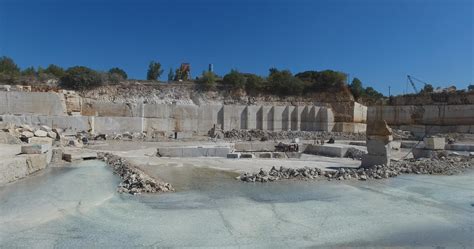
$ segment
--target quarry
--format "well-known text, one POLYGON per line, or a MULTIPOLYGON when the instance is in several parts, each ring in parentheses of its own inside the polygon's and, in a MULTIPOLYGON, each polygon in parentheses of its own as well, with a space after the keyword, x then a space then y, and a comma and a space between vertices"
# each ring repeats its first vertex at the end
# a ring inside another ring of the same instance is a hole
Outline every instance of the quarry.
POLYGON ((186 83, 156 84, 130 82, 120 85, 109 85, 91 90, 75 91, 48 87, 0 86, 0 173, 1 219, 0 240, 5 247, 30 247, 39 241, 42 247, 93 247, 98 245, 133 246, 188 246, 221 247, 230 245, 249 248, 265 246, 301 247, 315 245, 343 247, 349 244, 364 247, 428 247, 435 245, 448 248, 467 247, 472 244, 473 209, 474 107, 474 92, 433 93, 428 95, 397 96, 383 103, 365 105, 342 93, 320 93, 311 97, 252 96, 218 91, 200 91, 186 83), (417 234, 405 229, 411 221, 423 228, 417 234), (204 223, 208 225, 200 232, 181 232, 204 223), (116 220, 131 224, 124 231, 116 220), (395 231, 401 239, 388 239, 388 235, 395 231), (180 216, 181 224, 169 225, 180 216), (123 213, 129 209, 135 210, 133 215, 123 213), (218 234, 218 240, 208 236, 214 233, 218 234), (56 235, 65 229, 65 235, 56 235), (383 225, 375 224, 382 219, 383 225))

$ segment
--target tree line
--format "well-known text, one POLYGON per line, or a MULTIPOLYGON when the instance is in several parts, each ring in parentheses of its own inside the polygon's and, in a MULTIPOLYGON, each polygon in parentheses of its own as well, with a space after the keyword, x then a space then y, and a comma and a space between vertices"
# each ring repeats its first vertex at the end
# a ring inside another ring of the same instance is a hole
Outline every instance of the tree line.
MULTIPOLYGON (((276 68, 270 68, 267 76, 265 77, 250 73, 243 73, 233 69, 225 75, 221 77, 210 71, 203 71, 201 75, 197 77, 193 80, 189 79, 189 75, 184 72, 179 68, 176 70, 170 69, 168 76, 168 82, 179 81, 193 81, 199 85, 204 89, 213 89, 219 84, 234 90, 242 90, 250 94, 267 93, 285 96, 290 95, 303 95, 307 93, 325 91, 335 91, 349 90, 356 99, 363 98, 381 98, 384 96, 371 87, 364 87, 360 79, 354 78, 350 84, 347 84, 347 74, 337 71, 330 70, 316 71, 307 71, 294 74, 288 70, 280 70, 276 68)), ((100 72, 84 66, 75 66, 64 69, 62 67, 52 64, 45 68, 39 67, 38 68, 28 67, 22 70, 11 58, 4 56, 0 58, 0 81, 14 83, 20 78, 33 78, 43 81, 50 79, 58 80, 60 86, 68 89, 85 90, 100 86, 104 84, 114 84, 128 79, 128 75, 123 69, 116 67, 112 68, 105 72, 100 72)), ((146 76, 147 80, 156 81, 160 79, 164 71, 161 64, 156 61, 151 61, 148 66, 147 72, 146 76)))

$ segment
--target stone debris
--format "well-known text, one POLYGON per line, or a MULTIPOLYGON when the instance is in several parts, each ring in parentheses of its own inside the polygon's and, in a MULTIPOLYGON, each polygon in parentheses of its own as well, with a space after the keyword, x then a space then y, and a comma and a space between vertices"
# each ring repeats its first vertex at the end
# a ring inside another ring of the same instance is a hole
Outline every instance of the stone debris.
POLYGON ((237 179, 246 182, 268 182, 286 179, 309 180, 316 179, 339 180, 359 180, 364 181, 372 179, 384 179, 397 176, 403 174, 424 174, 451 175, 460 173, 464 170, 472 167, 474 157, 472 158, 465 156, 454 156, 452 157, 443 157, 439 159, 422 159, 416 160, 412 159, 392 162, 390 166, 382 165, 378 165, 368 168, 339 168, 335 170, 324 170, 317 168, 304 167, 295 169, 282 167, 279 168, 273 167, 268 172, 262 169, 257 173, 250 173, 246 172, 241 174, 237 179))
POLYGON ((127 193, 135 195, 137 194, 146 193, 167 192, 174 191, 174 188, 168 183, 163 182, 152 178, 142 171, 134 166, 124 159, 118 156, 113 155, 109 153, 98 153, 98 158, 104 161, 112 168, 114 172, 121 177, 122 181, 119 185, 117 191, 120 193, 127 193))
POLYGON ((224 139, 232 141, 236 140, 251 141, 263 141, 272 140, 293 139, 297 138, 305 140, 327 140, 331 139, 340 140, 365 140, 366 138, 365 134, 344 133, 340 132, 313 131, 273 131, 253 129, 249 130, 242 130, 232 129, 234 130, 224 131, 224 139))

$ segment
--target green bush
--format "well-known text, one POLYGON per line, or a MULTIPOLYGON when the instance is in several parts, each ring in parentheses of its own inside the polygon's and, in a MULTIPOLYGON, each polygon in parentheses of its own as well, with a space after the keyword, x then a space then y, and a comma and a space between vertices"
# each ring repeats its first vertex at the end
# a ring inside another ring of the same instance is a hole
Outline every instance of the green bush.
POLYGON ((89 68, 82 66, 76 66, 67 69, 64 76, 61 79, 61 86, 67 89, 81 90, 85 90, 92 89, 99 86, 103 85, 103 79, 101 74, 89 68))
POLYGON ((29 67, 25 68, 25 69, 21 71, 21 75, 24 76, 32 77, 36 77, 37 73, 35 69, 33 68, 35 67, 29 67))
POLYGON ((201 85, 204 89, 208 90, 214 87, 216 83, 217 79, 217 74, 216 76, 213 72, 207 71, 203 71, 202 76, 198 78, 197 83, 201 85))
POLYGON ((347 77, 345 73, 331 70, 325 70, 323 71, 307 71, 296 74, 295 76, 306 83, 314 90, 328 90, 336 88, 342 88, 346 83, 347 77))
POLYGON ((20 69, 11 58, 5 56, 1 56, 3 57, 0 57, 0 73, 7 75, 17 75, 20 73, 20 69))
POLYGON ((241 73, 236 70, 231 70, 231 72, 227 74, 223 77, 223 83, 230 86, 235 89, 244 89, 244 88, 246 85, 246 77, 241 73))
POLYGON ((126 80, 128 77, 127 73, 122 69, 117 67, 113 67, 115 68, 111 68, 108 72, 111 77, 126 80))
POLYGON ((43 73, 53 76, 59 79, 65 76, 65 71, 62 67, 52 64, 50 64, 47 68, 43 70, 43 73))
POLYGON ((246 79, 246 83, 245 88, 248 93, 255 93, 263 90, 264 86, 264 82, 265 82, 263 78, 257 75, 253 74, 245 74, 246 79))
POLYGON ((304 88, 304 82, 298 78, 294 77, 289 70, 284 70, 280 71, 276 69, 272 68, 269 75, 268 80, 269 87, 271 92, 276 94, 283 95, 302 95, 304 88))

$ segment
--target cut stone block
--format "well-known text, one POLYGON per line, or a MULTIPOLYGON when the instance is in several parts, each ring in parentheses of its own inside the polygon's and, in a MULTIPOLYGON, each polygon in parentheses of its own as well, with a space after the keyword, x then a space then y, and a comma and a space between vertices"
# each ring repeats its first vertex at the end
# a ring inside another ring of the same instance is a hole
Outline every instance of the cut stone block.
POLYGON ((391 145, 391 143, 387 143, 383 141, 379 140, 367 140, 367 149, 368 153, 372 155, 376 155, 385 156, 390 155, 391 145))
POLYGON ((50 138, 46 137, 31 137, 33 138, 29 138, 28 141, 29 144, 48 144, 52 146, 53 142, 54 141, 50 138))
POLYGON ((51 145, 47 144, 30 144, 26 145, 23 145, 21 148, 21 153, 24 154, 42 154, 47 152, 51 149, 51 145))
POLYGON ((424 138, 424 142, 425 146, 426 149, 435 150, 444 150, 445 148, 445 138, 443 137, 427 137, 429 138, 424 138))
POLYGON ((53 139, 57 139, 57 134, 55 132, 51 131, 49 131, 47 136, 53 139))
POLYGON ((399 141, 391 141, 390 144, 391 149, 394 150, 399 150, 401 147, 401 142, 399 141))
POLYGON ((227 153, 227 158, 236 159, 240 158, 240 153, 229 153, 228 155, 227 153))
POLYGON ((272 158, 286 158, 286 156, 285 152, 272 152, 272 158))
POLYGON ((444 147, 448 150, 461 151, 468 151, 473 152, 474 150, 474 144, 448 144, 444 147))
POLYGON ((260 158, 272 158, 272 154, 269 152, 263 152, 261 153, 256 153, 256 156, 260 158))
POLYGON ((240 158, 250 159, 251 158, 255 158, 255 156, 253 154, 249 153, 244 153, 246 154, 241 154, 241 157, 240 158))
POLYGON ((63 157, 62 155, 63 160, 70 162, 80 160, 85 160, 96 159, 97 157, 97 153, 95 152, 80 152, 82 153, 75 152, 77 153, 71 152, 70 152, 63 153, 63 157))
POLYGON ((325 156, 334 157, 343 157, 346 155, 347 151, 351 146, 338 144, 332 144, 318 145, 311 144, 307 145, 303 153, 312 154, 325 156))
POLYGON ((365 168, 369 168, 378 165, 385 165, 389 166, 390 164, 390 160, 387 156, 383 156, 366 154, 362 156, 362 162, 361 167, 365 168))
POLYGON ((422 158, 431 158, 437 155, 435 150, 431 150, 422 148, 414 148, 412 151, 413 156, 415 159, 422 158))

